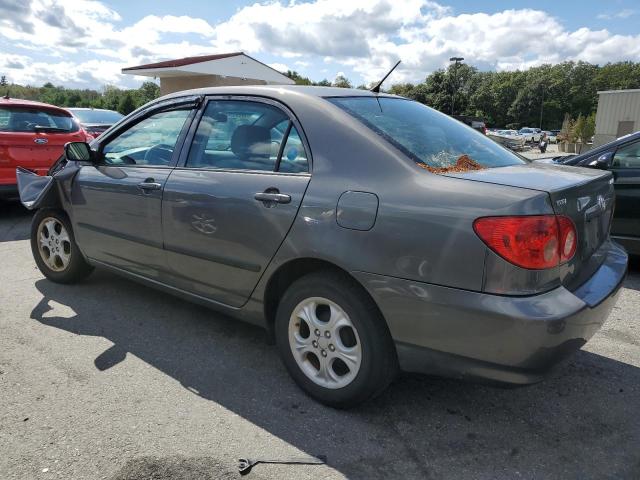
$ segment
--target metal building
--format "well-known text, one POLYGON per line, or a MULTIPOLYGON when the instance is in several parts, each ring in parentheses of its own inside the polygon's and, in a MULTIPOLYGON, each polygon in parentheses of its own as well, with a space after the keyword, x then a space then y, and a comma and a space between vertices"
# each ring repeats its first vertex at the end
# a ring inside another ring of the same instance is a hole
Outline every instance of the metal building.
POLYGON ((182 58, 121 69, 123 74, 160 78, 160 87, 162 95, 178 91, 203 87, 266 84, 294 84, 295 82, 271 67, 241 52, 182 58))
POLYGON ((628 90, 622 90, 598 91, 599 97, 596 118, 596 133, 594 139, 594 147, 607 143, 620 137, 636 131, 640 130, 640 89, 632 89, 628 90))

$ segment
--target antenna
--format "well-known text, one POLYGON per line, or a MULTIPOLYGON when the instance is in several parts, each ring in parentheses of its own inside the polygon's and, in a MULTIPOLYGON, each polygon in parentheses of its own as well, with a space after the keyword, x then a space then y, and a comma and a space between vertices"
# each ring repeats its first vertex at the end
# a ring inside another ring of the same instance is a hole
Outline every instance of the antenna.
POLYGON ((379 93, 380 89, 380 88, 383 83, 387 78, 396 68, 401 62, 401 60, 398 60, 398 61, 391 69, 382 79, 381 81, 372 88, 369 90, 374 93, 379 93))

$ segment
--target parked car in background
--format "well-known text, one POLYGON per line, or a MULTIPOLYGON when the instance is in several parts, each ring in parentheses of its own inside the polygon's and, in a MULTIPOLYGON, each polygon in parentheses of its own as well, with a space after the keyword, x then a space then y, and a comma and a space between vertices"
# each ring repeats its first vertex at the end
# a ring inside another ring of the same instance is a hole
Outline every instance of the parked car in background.
POLYGON ((487 136, 498 143, 507 147, 512 150, 521 150, 524 148, 526 141, 526 137, 520 135, 517 131, 513 130, 497 130, 495 131, 488 131, 487 136))
POLYGON ((113 125, 125 117, 118 112, 112 110, 88 108, 66 108, 78 121, 86 133, 91 137, 96 138, 113 125))
POLYGON ((468 116, 462 115, 453 115, 452 117, 461 122, 484 134, 488 133, 487 132, 486 124, 483 118, 479 117, 468 116))
POLYGON ((557 143, 557 135, 552 131, 544 131, 543 133, 547 135, 547 139, 549 143, 557 143))
POLYGON ((616 205, 611 229, 613 238, 623 245, 629 253, 640 256, 640 131, 638 131, 591 150, 583 154, 564 157, 557 157, 553 159, 554 163, 563 165, 587 167, 611 171, 613 175, 613 180, 616 196, 616 205))
POLYGON ((0 197, 12 197, 17 196, 16 167, 23 167, 39 175, 45 175, 53 163, 62 155, 64 145, 68 142, 86 141, 87 137, 77 122, 70 113, 63 109, 52 105, 31 101, 2 97, 0 101, 0 197))
MULTIPOLYGON (((532 164, 450 117, 409 99, 363 90, 279 85, 221 87, 179 92, 147 104, 90 144, 74 142, 66 146, 66 161, 50 180, 61 187, 45 189, 28 206, 38 209, 33 218, 30 242, 36 263, 46 277, 61 284, 81 281, 95 267, 105 268, 264 327, 273 334, 284 365, 301 388, 318 401, 337 407, 353 406, 383 391, 399 369, 521 385, 542 380, 544 372, 582 345, 599 329, 615 303, 627 266, 626 252, 608 237, 613 205, 613 189, 610 172, 532 164)), ((33 198, 30 180, 42 180, 20 171, 21 190, 33 198)))
POLYGON ((525 137, 526 141, 534 143, 539 142, 541 137, 541 130, 539 129, 526 127, 520 129, 517 133, 525 137))

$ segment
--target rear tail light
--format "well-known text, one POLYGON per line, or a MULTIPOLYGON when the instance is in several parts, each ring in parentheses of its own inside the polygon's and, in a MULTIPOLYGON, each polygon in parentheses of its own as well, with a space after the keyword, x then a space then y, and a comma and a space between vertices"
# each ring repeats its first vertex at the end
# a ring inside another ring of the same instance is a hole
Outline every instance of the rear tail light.
POLYGON ((575 226, 571 219, 565 216, 557 216, 559 232, 560 246, 560 263, 564 263, 570 260, 574 255, 577 248, 577 234, 575 226))
POLYGON ((574 224, 568 217, 552 215, 531 216, 484 217, 475 220, 473 226, 475 232, 492 250, 509 262, 520 267, 530 269, 545 269, 557 266, 570 260, 575 253, 577 245, 577 234, 574 224))

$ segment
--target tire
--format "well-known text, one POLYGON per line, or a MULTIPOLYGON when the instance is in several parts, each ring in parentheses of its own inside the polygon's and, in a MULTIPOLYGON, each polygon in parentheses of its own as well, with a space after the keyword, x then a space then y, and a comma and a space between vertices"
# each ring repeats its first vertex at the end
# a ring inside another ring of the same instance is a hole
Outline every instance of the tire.
POLYGON ((63 211, 55 209, 40 209, 35 214, 32 220, 31 231, 31 247, 35 262, 44 276, 53 282, 65 284, 75 283, 83 279, 91 273, 93 269, 85 260, 76 243, 69 219, 63 211))
POLYGON ((326 271, 309 274, 297 280, 288 288, 278 306, 275 324, 276 343, 283 363, 299 387, 316 400, 326 405, 337 408, 349 408, 376 396, 391 383, 398 369, 397 355, 387 325, 376 306, 366 292, 348 276, 339 272, 326 271))

